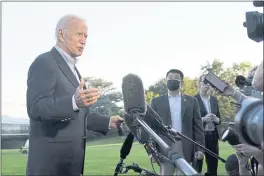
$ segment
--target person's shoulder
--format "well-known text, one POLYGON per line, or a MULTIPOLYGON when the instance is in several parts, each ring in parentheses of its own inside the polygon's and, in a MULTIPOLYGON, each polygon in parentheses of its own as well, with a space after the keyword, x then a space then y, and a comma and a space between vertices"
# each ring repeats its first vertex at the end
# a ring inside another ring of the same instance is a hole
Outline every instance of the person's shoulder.
POLYGON ((41 70, 45 72, 44 70, 49 71, 54 71, 56 67, 56 63, 54 58, 51 52, 49 51, 45 52, 40 54, 34 59, 29 68, 29 72, 36 71, 41 71, 41 70))
POLYGON ((189 99, 196 99, 195 96, 187 95, 188 94, 183 94, 184 98, 189 99))
POLYGON ((54 67, 54 63, 55 59, 54 59, 52 54, 51 51, 47 51, 47 52, 42 53, 37 56, 33 61, 31 65, 31 67, 42 65, 40 66, 44 67, 42 66, 47 66, 51 68, 54 67))
POLYGON ((164 95, 161 95, 152 99, 152 101, 158 101, 162 99, 168 95, 166 94, 162 94, 164 95))
POLYGON ((184 94, 184 98, 188 101, 193 102, 198 101, 197 98, 197 96, 195 95, 193 96, 184 94))
POLYGON ((197 94, 196 94, 191 97, 198 98, 200 96, 198 92, 197 94))
POLYGON ((214 101, 218 101, 217 97, 212 95, 211 96, 210 98, 214 101))

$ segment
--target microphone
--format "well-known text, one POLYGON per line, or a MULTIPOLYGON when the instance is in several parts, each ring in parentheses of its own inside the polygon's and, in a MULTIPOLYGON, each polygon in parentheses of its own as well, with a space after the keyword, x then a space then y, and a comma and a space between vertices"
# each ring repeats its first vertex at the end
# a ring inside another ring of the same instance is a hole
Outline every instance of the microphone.
POLYGON ((138 76, 134 74, 128 74, 123 78, 122 87, 122 92, 123 96, 124 106, 125 113, 132 114, 145 115, 146 111, 146 106, 144 89, 142 81, 139 76, 138 76))
POLYGON ((145 98, 144 87, 142 81, 139 76, 138 76, 134 74, 127 74, 123 79, 122 86, 122 90, 124 102, 124 108, 125 112, 124 117, 126 123, 128 127, 136 138, 137 138, 140 143, 144 143, 148 142, 147 136, 143 136, 141 135, 142 131, 140 127, 135 124, 135 117, 139 117, 148 124, 150 128, 154 130, 155 132, 160 133, 166 136, 174 142, 175 142, 173 137, 169 135, 168 131, 163 122, 161 117, 146 103, 145 98))
POLYGON ((227 173, 227 175, 232 176, 238 176, 239 174, 239 165, 238 160, 236 154, 232 154, 230 155, 229 155, 227 159, 225 164, 225 168, 227 173))
POLYGON ((128 74, 123 78, 122 85, 122 90, 124 105, 124 118, 126 125, 130 130, 134 136, 135 136, 139 143, 144 143, 148 140, 146 139, 142 139, 141 133, 142 131, 140 126, 136 123, 135 122, 136 118, 143 118, 143 117, 146 113, 146 105, 145 98, 144 89, 142 81, 139 76, 138 76, 134 74, 128 74))
POLYGON ((120 159, 115 169, 115 171, 114 176, 117 176, 119 172, 120 172, 122 168, 123 160, 126 159, 126 158, 129 154, 131 150, 134 139, 134 137, 132 133, 129 133, 124 142, 123 143, 123 144, 120 150, 120 159))

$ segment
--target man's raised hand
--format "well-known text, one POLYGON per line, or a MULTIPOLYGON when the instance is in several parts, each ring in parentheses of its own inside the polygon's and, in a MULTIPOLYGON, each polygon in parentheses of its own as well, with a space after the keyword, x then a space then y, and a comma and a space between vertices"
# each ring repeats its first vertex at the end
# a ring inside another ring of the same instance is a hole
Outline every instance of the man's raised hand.
POLYGON ((79 86, 76 90, 75 95, 74 93, 74 98, 77 106, 79 107, 77 108, 84 108, 89 106, 95 103, 100 96, 100 92, 99 89, 95 88, 89 88, 84 90, 83 88, 85 83, 83 79, 82 78, 79 86))

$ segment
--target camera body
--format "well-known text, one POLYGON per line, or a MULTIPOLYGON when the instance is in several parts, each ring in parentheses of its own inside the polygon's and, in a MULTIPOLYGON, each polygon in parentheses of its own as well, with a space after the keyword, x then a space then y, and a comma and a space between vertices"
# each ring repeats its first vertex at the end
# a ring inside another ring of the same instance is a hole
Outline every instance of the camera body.
MULTIPOLYGON (((264 27, 263 20, 263 13, 261 13, 257 11, 249 11, 251 12, 246 12, 246 22, 243 23, 243 26, 247 28, 247 34, 250 39, 256 42, 262 42, 263 40, 264 27)), ((253 4, 256 7, 262 7, 264 6, 264 2, 262 1, 254 1, 253 4)))
POLYGON ((238 87, 240 92, 247 96, 253 97, 258 99, 262 99, 263 101, 263 92, 257 91, 253 88, 252 83, 253 77, 247 77, 247 78, 241 75, 238 75, 236 78, 235 83, 237 87, 238 87))

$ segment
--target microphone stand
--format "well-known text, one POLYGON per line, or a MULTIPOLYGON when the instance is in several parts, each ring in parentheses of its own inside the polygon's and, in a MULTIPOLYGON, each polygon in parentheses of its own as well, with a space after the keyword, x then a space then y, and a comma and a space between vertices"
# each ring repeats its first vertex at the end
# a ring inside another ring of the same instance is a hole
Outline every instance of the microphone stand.
POLYGON ((136 114, 132 114, 133 119, 134 117, 134 121, 133 123, 137 125, 135 126, 139 126, 141 127, 151 136, 153 140, 155 140, 164 151, 166 151, 168 157, 167 157, 174 166, 176 168, 180 169, 184 174, 185 175, 199 175, 195 169, 177 152, 176 152, 163 141, 143 120, 141 120, 140 116, 136 114))
POLYGON ((197 146, 198 146, 204 150, 206 152, 217 159, 223 162, 223 163, 227 163, 225 162, 227 161, 211 151, 200 144, 196 142, 184 135, 180 133, 175 131, 174 129, 169 126, 167 127, 165 128, 167 128, 169 133, 176 136, 177 137, 179 136, 183 138, 196 145, 197 146))

